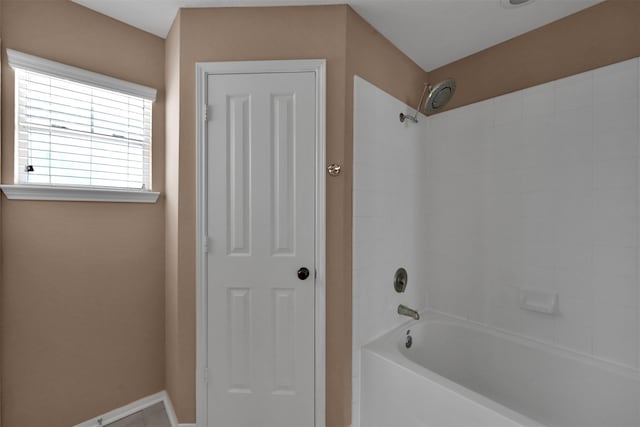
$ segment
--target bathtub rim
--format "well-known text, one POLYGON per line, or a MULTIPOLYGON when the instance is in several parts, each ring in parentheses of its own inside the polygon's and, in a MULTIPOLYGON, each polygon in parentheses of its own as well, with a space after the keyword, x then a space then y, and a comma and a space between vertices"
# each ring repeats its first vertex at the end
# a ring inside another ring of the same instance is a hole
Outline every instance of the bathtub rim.
POLYGON ((475 405, 481 406, 488 410, 493 412, 500 416, 515 422, 524 427, 548 427, 495 401, 442 376, 410 360, 405 358, 407 363, 401 363, 396 357, 405 357, 398 352, 395 356, 389 354, 385 354, 371 348, 363 349, 363 353, 361 357, 364 357, 364 352, 373 357, 381 359, 399 369, 424 378, 428 381, 434 382, 448 391, 460 398, 468 401, 475 405))
MULTIPOLYGON (((407 358, 394 346, 391 348, 382 348, 372 344, 382 340, 383 345, 388 345, 385 341, 380 339, 386 337, 385 335, 372 343, 363 346, 362 351, 367 353, 374 357, 382 359, 395 367, 418 376, 435 383, 461 398, 470 402, 473 404, 482 406, 498 415, 513 421, 525 427, 548 427, 533 420, 487 397, 432 371, 413 361, 407 358)), ((365 357, 363 352, 361 358, 365 357)))
POLYGON ((478 332, 485 333, 556 356, 569 358, 606 371, 610 373, 623 376, 640 383, 640 372, 635 369, 606 360, 574 351, 554 344, 537 340, 467 319, 461 318, 427 308, 420 313, 421 319, 407 322, 391 330, 361 347, 361 351, 366 351, 385 360, 398 368, 417 374, 450 390, 463 398, 482 405, 503 416, 528 427, 547 427, 542 424, 487 397, 441 375, 408 358, 402 351, 402 338, 406 335, 406 331, 424 323, 430 323, 451 324, 478 332))
MULTIPOLYGON (((378 348, 378 343, 390 341, 395 334, 412 328, 424 322, 439 323, 448 323, 486 333, 546 352, 559 356, 571 358, 599 368, 611 373, 627 377, 632 380, 640 382, 640 368, 635 368, 607 359, 584 353, 550 342, 540 340, 483 323, 427 308, 420 312, 420 320, 410 320, 378 336, 374 339, 360 348, 363 350, 369 348, 378 348)), ((404 332, 398 336, 405 336, 404 332)), ((401 352, 401 348, 397 348, 401 352)))
MULTIPOLYGON (((411 326, 419 323, 423 320, 428 320, 432 322, 449 323, 453 323, 469 329, 477 330, 512 341, 522 345, 532 347, 538 350, 562 357, 567 357, 585 363, 614 374, 624 376, 632 380, 640 382, 640 369, 631 367, 614 361, 577 351, 570 348, 499 328, 483 323, 427 308, 421 315, 421 320, 410 322, 411 326)), ((388 334, 392 334, 396 330, 403 330, 400 327, 388 332, 388 334)))

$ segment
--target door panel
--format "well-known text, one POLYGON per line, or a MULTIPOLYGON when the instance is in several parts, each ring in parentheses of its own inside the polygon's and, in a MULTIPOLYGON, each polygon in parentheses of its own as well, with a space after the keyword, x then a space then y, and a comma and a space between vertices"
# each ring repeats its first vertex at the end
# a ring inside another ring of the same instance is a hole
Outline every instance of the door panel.
POLYGON ((208 161, 207 198, 207 229, 210 245, 208 256, 208 426, 301 427, 314 425, 314 366, 315 148, 316 122, 315 73, 308 73, 212 75, 208 77, 207 100, 211 116, 207 126, 208 161), (296 274, 300 267, 309 268, 311 276, 301 281, 296 274))

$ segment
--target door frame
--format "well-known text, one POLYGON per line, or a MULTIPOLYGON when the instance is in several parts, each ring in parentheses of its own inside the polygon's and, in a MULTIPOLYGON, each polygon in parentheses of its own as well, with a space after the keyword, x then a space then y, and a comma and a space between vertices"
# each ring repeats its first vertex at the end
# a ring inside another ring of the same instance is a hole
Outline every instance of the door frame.
POLYGON ((208 240, 206 228, 207 211, 207 190, 206 186, 208 170, 207 157, 207 115, 211 114, 205 104, 208 77, 212 75, 241 74, 315 72, 316 104, 316 116, 315 149, 316 153, 315 214, 315 264, 316 268, 314 329, 315 339, 314 411, 315 427, 325 427, 325 330, 326 268, 325 264, 326 232, 325 212, 326 208, 325 171, 326 147, 326 59, 316 60, 288 60, 221 62, 196 62, 196 238, 196 409, 196 427, 207 427, 207 410, 208 402, 206 378, 207 374, 208 347, 207 343, 208 327, 207 280, 208 276, 206 259, 208 240))

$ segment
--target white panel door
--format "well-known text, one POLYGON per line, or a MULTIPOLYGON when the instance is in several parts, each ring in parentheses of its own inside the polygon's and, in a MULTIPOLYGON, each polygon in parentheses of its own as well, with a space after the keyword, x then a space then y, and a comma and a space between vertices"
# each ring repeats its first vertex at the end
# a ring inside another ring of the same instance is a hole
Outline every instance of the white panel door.
POLYGON ((210 75, 207 82, 208 125, 207 232, 210 243, 208 255, 208 338, 207 342, 208 386, 208 427, 302 427, 314 425, 314 330, 315 164, 316 106, 315 75, 311 72, 295 73, 232 74, 210 75), (309 276, 305 279, 301 267, 309 270, 309 276))

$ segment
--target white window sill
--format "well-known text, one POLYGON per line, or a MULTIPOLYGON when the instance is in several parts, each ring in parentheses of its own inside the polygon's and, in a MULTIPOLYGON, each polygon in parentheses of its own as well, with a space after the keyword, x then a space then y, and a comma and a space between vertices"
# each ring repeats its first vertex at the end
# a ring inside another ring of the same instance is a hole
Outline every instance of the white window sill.
POLYGON ((35 200, 58 201, 112 202, 145 203, 155 203, 159 196, 159 192, 128 190, 91 188, 65 187, 30 185, 0 185, 0 187, 9 200, 35 200))

